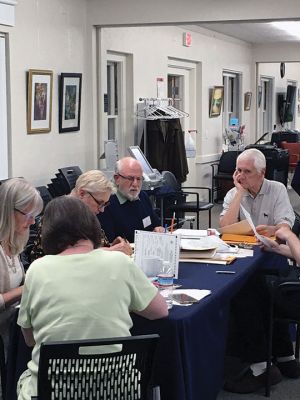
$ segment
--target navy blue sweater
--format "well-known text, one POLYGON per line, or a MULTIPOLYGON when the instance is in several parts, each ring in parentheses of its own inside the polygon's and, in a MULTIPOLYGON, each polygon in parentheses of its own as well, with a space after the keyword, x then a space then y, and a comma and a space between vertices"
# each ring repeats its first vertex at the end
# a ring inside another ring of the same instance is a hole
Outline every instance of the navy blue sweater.
POLYGON ((127 200, 124 204, 120 204, 119 200, 115 194, 110 197, 110 205, 106 207, 103 213, 98 214, 98 218, 105 233, 109 241, 111 242, 118 236, 126 238, 129 242, 134 243, 134 230, 143 230, 152 231, 155 227, 160 226, 160 222, 158 216, 155 214, 148 196, 145 192, 141 191, 139 196, 139 200, 131 201, 127 200))

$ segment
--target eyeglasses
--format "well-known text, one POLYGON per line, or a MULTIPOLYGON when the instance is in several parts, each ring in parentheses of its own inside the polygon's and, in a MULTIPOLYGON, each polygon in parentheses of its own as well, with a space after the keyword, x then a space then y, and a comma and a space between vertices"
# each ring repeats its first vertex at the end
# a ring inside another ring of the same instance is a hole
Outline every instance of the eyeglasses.
POLYGON ((26 217, 27 220, 34 219, 36 218, 35 215, 34 215, 31 213, 26 213, 16 208, 14 208, 14 211, 16 211, 20 213, 21 214, 26 217))
POLYGON ((110 203, 109 201, 105 202, 97 200, 93 195, 92 193, 87 191, 88 194, 90 195, 100 208, 104 208, 108 206, 110 203))
POLYGON ((139 183, 144 181, 144 177, 143 176, 141 177, 127 176, 123 176, 123 175, 119 173, 116 175, 118 175, 124 179, 125 179, 131 182, 132 184, 135 180, 139 183))

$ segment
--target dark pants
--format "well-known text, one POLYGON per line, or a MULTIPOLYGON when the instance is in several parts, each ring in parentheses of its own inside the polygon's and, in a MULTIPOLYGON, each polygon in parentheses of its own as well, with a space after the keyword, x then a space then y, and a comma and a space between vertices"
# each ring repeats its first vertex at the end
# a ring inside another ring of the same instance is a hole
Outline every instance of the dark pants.
MULTIPOLYGON (((269 283, 265 276, 258 272, 254 275, 232 300, 231 305, 231 315, 227 351, 227 355, 239 358, 242 362, 253 363, 267 361, 268 337, 268 330, 270 306, 270 290, 269 283)), ((274 324, 273 339, 273 356, 277 357, 293 355, 293 348, 289 333, 289 325, 280 323, 282 324, 274 324)), ((300 318, 300 296, 299 294, 298 299, 290 299, 275 297, 275 316, 295 317, 300 318), (295 300, 299 307, 295 307, 295 300)), ((276 280, 274 284, 286 281, 299 278, 295 276, 289 276, 284 278, 272 277, 272 281, 276 280)))

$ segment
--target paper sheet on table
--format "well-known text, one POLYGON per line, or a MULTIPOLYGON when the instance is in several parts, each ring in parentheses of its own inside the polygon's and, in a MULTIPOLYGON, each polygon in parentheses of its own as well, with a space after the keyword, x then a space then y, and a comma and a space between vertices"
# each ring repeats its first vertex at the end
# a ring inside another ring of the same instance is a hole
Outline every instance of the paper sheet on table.
MULTIPOLYGON (((207 290, 203 289, 202 290, 198 289, 177 289, 173 291, 173 293, 180 294, 186 294, 192 297, 197 299, 199 301, 205 297, 211 294, 211 290, 207 290)), ((181 304, 173 300, 173 305, 184 306, 189 306, 193 304, 181 304)), ((168 293, 168 291, 167 290, 164 294, 164 291, 160 291, 160 293, 163 297, 167 297, 168 293)))
POLYGON ((240 206, 246 218, 254 233, 255 237, 267 247, 269 248, 271 247, 270 244, 269 239, 266 238, 262 235, 261 235, 257 232, 251 217, 250 213, 241 205, 240 206))
POLYGON ((215 235, 210 235, 210 236, 194 238, 189 238, 181 237, 180 244, 181 249, 184 250, 196 250, 200 251, 203 250, 216 249, 218 253, 219 252, 224 252, 235 253, 236 251, 235 249, 231 247, 220 238, 219 236, 215 235))
POLYGON ((252 235, 253 233, 251 227, 248 222, 247 220, 243 220, 236 223, 229 225, 219 229, 222 234, 228 234, 247 235, 252 235))
MULTIPOLYGON (((178 229, 174 232, 177 234, 180 234, 181 238, 192 238, 207 237, 208 235, 208 234, 207 230, 203 230, 185 229, 178 229)), ((219 235, 219 232, 215 229, 213 229, 215 235, 219 235)))

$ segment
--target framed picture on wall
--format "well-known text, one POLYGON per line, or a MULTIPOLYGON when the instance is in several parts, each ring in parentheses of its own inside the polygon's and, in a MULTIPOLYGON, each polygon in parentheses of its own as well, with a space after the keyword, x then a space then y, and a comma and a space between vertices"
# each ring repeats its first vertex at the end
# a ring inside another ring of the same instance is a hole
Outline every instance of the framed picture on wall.
POLYGON ((251 108, 252 92, 246 92, 244 96, 244 109, 245 111, 249 111, 251 108))
POLYGON ((52 107, 52 97, 53 75, 53 71, 47 70, 40 70, 30 69, 28 73, 27 104, 27 133, 47 133, 51 131, 52 107))
POLYGON ((81 99, 81 95, 82 73, 63 73, 60 75, 59 90, 59 132, 62 133, 80 130, 80 121, 81 99))
POLYGON ((220 115, 221 113, 223 101, 224 93, 224 86, 214 86, 213 90, 212 88, 211 99, 210 104, 209 117, 216 117, 220 115))

